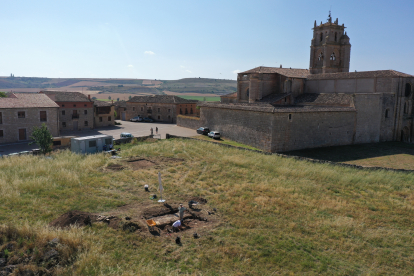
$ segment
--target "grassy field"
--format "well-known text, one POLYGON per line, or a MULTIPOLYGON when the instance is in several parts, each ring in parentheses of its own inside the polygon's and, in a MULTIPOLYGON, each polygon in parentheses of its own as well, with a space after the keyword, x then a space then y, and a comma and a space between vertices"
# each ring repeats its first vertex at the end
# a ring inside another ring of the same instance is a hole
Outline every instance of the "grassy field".
POLYGON ((207 141, 222 144, 229 145, 237 147, 244 148, 248 149, 261 151, 262 150, 253 147, 230 140, 224 138, 218 139, 213 139, 209 137, 206 135, 199 135, 195 136, 190 138, 192 138, 207 141))
POLYGON ((332 161, 370 167, 382 167, 400 169, 414 170, 414 145, 405 143, 395 142, 385 142, 383 143, 363 144, 359 145, 343 146, 323 148, 302 150, 289 152, 288 154, 312 158, 332 161))
POLYGON ((195 96, 179 96, 179 97, 186 99, 202 101, 210 101, 208 102, 215 101, 220 101, 220 97, 211 97, 195 96))
MULTIPOLYGON (((65 245, 66 254, 72 254, 73 259, 66 258, 67 264, 59 268, 58 275, 294 275, 414 275, 414 269, 414 216, 414 174, 380 171, 367 171, 313 163, 230 148, 202 141, 172 139, 149 143, 138 143, 122 146, 121 159, 111 159, 105 154, 79 155, 66 151, 52 154, 51 159, 40 156, 19 156, 0 160, 0 220, 5 230, 0 230, 0 245, 5 250, 5 243, 14 239, 16 248, 31 247, 33 252, 53 238, 59 237, 65 245), (176 245, 172 236, 149 236, 148 231, 131 233, 113 229, 103 224, 94 223, 91 227, 60 230, 48 227, 51 221, 71 210, 99 213, 117 211, 120 215, 126 206, 156 205, 143 190, 143 185, 148 184, 153 191, 158 185, 157 172, 163 175, 164 195, 168 202, 182 200, 190 195, 206 198, 210 207, 217 208, 218 225, 211 229, 197 229, 200 239, 194 239, 191 231, 180 233, 182 245, 176 245), (176 158, 180 163, 165 163, 139 170, 128 169, 112 171, 105 169, 116 164, 126 164, 123 160, 129 158, 176 158)), ((7 252, 11 258, 20 258, 14 252, 7 252)))

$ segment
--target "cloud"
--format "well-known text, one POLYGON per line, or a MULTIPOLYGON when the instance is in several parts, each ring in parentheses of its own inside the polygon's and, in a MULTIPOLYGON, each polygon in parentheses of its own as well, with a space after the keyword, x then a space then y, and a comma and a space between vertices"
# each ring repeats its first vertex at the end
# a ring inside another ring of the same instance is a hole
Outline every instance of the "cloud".
POLYGON ((185 66, 181 65, 180 64, 180 68, 185 68, 185 66))
POLYGON ((186 72, 191 73, 193 72, 189 70, 185 70, 187 71, 186 72))
POLYGON ((152 51, 145 51, 144 54, 149 55, 154 55, 156 54, 152 51))
POLYGON ((237 69, 231 72, 234 74, 237 74, 241 72, 241 70, 237 69))
POLYGON ((131 65, 126 66, 129 68, 133 68, 134 66, 130 64, 131 65))

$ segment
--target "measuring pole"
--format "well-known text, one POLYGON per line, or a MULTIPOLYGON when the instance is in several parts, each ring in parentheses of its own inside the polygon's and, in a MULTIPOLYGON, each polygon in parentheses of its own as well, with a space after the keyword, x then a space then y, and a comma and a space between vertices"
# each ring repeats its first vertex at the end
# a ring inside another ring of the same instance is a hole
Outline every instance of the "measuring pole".
POLYGON ((163 189, 161 178, 161 174, 159 171, 158 176, 159 184, 160 196, 160 200, 157 201, 160 202, 164 202, 166 201, 162 199, 162 195, 163 189))

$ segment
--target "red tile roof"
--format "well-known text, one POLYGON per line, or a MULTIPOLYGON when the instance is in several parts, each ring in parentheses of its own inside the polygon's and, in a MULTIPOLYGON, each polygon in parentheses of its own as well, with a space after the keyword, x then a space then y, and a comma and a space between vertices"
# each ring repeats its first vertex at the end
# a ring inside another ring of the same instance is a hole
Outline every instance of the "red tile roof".
POLYGON ((60 107, 45 94, 31 93, 11 93, 8 97, 4 98, 0 98, 0 108, 34 108, 55 107, 60 107))
POLYGON ((242 74, 261 73, 276 73, 287 77, 298 78, 306 78, 310 74, 308 69, 303 69, 287 68, 269 67, 259 66, 261 67, 257 67, 250 70, 239 73, 239 74, 244 75, 242 74))

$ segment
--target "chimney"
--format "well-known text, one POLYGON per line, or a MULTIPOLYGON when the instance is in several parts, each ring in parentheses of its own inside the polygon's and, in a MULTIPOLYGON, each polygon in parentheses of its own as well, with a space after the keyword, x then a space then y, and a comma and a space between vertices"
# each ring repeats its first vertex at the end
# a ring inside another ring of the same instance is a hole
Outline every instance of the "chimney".
POLYGON ((90 101, 91 99, 90 94, 89 93, 88 98, 90 101))
POLYGON ((282 64, 280 64, 280 68, 282 68, 282 64))

